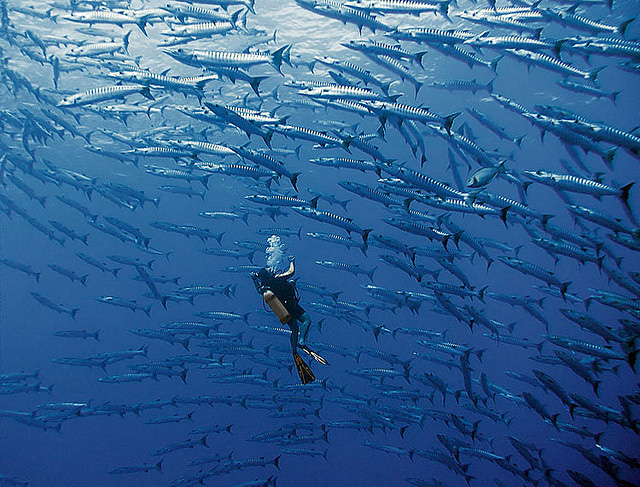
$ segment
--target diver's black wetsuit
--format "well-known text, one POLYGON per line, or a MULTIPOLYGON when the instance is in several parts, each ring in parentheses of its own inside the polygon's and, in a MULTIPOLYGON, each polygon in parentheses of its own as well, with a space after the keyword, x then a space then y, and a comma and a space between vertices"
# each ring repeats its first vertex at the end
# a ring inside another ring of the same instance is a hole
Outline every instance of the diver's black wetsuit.
POLYGON ((288 270, 282 274, 274 275, 266 269, 262 269, 258 274, 259 285, 257 282, 258 289, 262 293, 267 290, 271 290, 279 299, 290 314, 291 318, 287 324, 290 328, 292 333, 290 340, 292 351, 295 355, 298 345, 306 345, 306 337, 308 333, 311 321, 307 313, 299 304, 299 299, 295 287, 289 280, 295 273, 295 265, 292 259, 288 270))
POLYGON ((263 268, 256 274, 251 274, 257 291, 264 295, 265 291, 270 290, 281 302, 291 316, 287 323, 291 330, 290 341, 294 362, 302 384, 307 384, 315 381, 315 377, 310 367, 300 356, 297 351, 299 347, 321 364, 326 365, 328 361, 306 346, 306 339, 311 323, 309 316, 299 304, 299 299, 294 285, 287 280, 292 277, 295 271, 294 258, 291 256, 289 269, 283 273, 276 275, 267 268, 263 268))

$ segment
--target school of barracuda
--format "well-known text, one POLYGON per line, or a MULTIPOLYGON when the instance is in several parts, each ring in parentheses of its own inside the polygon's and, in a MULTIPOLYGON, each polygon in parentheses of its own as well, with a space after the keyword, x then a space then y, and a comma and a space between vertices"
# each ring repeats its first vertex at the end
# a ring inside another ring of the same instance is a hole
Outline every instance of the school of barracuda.
MULTIPOLYGON (((19 298, 24 314, 46 312, 51 319, 42 370, 2 370, 0 385, 2 431, 11 425, 73 444, 73 424, 105 419, 113 431, 149 429, 157 449, 128 451, 125 463, 95 466, 89 485, 327 485, 320 475, 345 459, 333 455, 336 440, 348 445, 353 462, 375 459, 372 472, 393 464, 392 484, 436 487, 468 485, 633 486, 640 482, 637 356, 640 333, 640 229, 635 215, 640 136, 620 113, 630 113, 637 123, 640 56, 638 1, 566 0, 468 2, 463 0, 41 0, 0 0, 1 97, 0 222, 4 239, 17 234, 57 256, 41 267, 35 255, 2 250, 4 306, 11 281, 28 280, 30 292, 19 298), (267 238, 275 234, 300 256, 297 286, 313 319, 311 342, 331 363, 313 368, 319 380, 305 387, 297 383, 285 331, 261 305, 246 276, 261 267, 267 238), (91 388, 68 397, 47 377, 62 372, 91 388), (286 472, 291 462, 306 462, 311 478, 297 479, 286 472), (243 419, 241 428, 224 420, 229 411, 243 419), (98 313, 113 326, 92 328, 98 313), (72 355, 59 353, 61 341, 74 347, 72 355), (14 398, 33 407, 11 408, 14 398), (312 42, 326 30, 325 43, 312 42)), ((1 463, 0 485, 73 485, 37 482, 48 474, 1 463)), ((2 329, 23 326, 3 320, 2 329)))

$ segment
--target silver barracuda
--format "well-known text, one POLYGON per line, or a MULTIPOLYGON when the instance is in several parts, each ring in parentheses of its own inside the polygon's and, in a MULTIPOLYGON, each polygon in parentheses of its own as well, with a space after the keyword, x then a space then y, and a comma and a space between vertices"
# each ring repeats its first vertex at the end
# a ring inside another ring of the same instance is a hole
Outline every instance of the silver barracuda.
POLYGON ((148 86, 138 85, 124 85, 120 86, 108 86, 89 90, 85 92, 79 93, 65 97, 58 103, 58 107, 72 107, 92 104, 114 99, 126 98, 127 96, 138 93, 149 99, 154 100, 154 98, 151 94, 148 86))

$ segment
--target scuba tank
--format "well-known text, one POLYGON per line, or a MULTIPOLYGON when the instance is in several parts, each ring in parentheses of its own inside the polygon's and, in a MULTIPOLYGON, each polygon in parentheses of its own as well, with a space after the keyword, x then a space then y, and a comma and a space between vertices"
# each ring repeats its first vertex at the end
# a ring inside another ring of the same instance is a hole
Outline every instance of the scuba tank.
POLYGON ((291 315, 285 307, 277 296, 271 291, 267 290, 263 295, 264 300, 279 320, 281 324, 285 324, 291 319, 291 315))

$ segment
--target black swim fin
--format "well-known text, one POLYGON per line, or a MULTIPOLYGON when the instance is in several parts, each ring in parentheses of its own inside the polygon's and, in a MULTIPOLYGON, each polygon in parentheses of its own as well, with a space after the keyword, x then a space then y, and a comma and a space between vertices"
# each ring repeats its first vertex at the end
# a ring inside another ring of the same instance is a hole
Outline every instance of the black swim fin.
POLYGON ((298 346, 315 360, 323 365, 328 365, 328 364, 327 360, 312 350, 308 348, 305 346, 298 346))
POLYGON ((303 385, 305 385, 314 381, 315 381, 315 377, 309 366, 305 362, 298 353, 294 353, 293 357, 301 381, 303 385))

